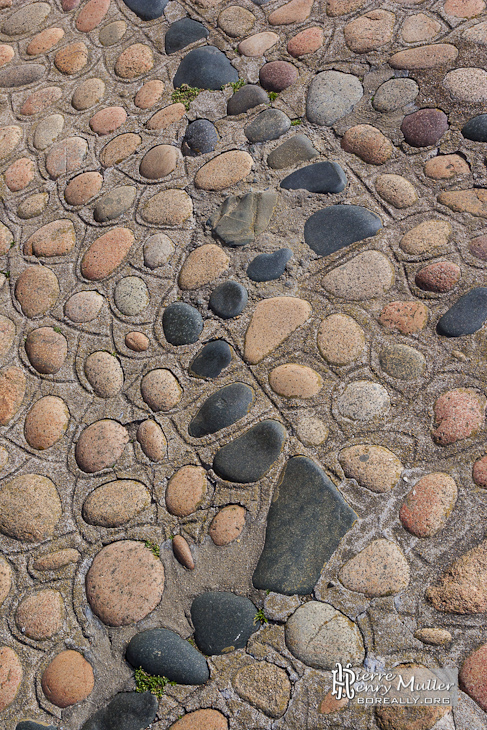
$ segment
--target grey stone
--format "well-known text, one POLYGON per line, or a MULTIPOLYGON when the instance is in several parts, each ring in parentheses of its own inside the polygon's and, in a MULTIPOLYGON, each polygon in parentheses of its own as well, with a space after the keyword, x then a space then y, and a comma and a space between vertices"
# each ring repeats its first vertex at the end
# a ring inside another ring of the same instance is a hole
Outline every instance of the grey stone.
POLYGON ((280 186, 285 189, 304 189, 314 193, 338 193, 343 191, 347 183, 347 179, 345 174, 339 163, 326 161, 304 167, 292 173, 281 181, 280 186))
POLYGON ((46 117, 39 122, 35 130, 33 142, 36 149, 41 150, 41 151, 52 145, 62 131, 64 126, 64 117, 60 114, 53 114, 46 117))
POLYGON ((228 343, 224 340, 214 340, 207 343, 191 362, 189 368, 189 374, 202 378, 217 378, 221 373, 232 362, 232 350, 228 343))
POLYGON ((472 334, 479 330, 484 324, 487 319, 487 287, 476 287, 460 297, 440 319, 437 325, 437 330, 438 334, 448 337, 458 337, 472 334))
POLYGON ((149 21, 161 17, 169 0, 124 0, 125 4, 143 21, 149 21))
POLYGON ((264 142, 269 140, 273 140, 278 138, 287 132, 291 125, 291 121, 288 116, 278 109, 266 109, 259 114, 244 128, 244 132, 248 140, 252 143, 264 142))
POLYGON ((211 294, 209 302, 210 309, 218 316, 223 319, 231 319, 242 313, 248 302, 248 293, 244 286, 238 282, 234 281, 225 281, 214 289, 211 294))
POLYGON ((318 151, 314 148, 310 140, 304 134, 297 134, 284 142, 270 153, 267 159, 267 164, 274 169, 281 169, 292 166, 301 162, 307 161, 319 155, 318 151))
POLYGON ((195 308, 188 304, 181 302, 174 302, 167 307, 164 311, 162 322, 165 338, 171 344, 177 346, 191 344, 197 341, 203 329, 203 321, 200 313, 195 308))
POLYGON ((81 726, 81 730, 145 730, 155 719, 158 707, 158 701, 155 695, 149 692, 140 693, 134 692, 118 693, 106 707, 99 710, 81 726))
POLYGON ((246 84, 235 92, 233 96, 228 100, 227 107, 227 115, 239 115, 248 111, 248 110, 260 105, 269 103, 269 97, 265 90, 259 86, 251 84, 246 84))
POLYGON ((143 251, 145 265, 150 269, 153 270, 162 266, 166 263, 174 252, 174 245, 168 236, 163 233, 151 235, 144 244, 143 251))
POLYGON ((127 25, 124 20, 118 20, 110 23, 101 29, 99 33, 99 41, 104 47, 108 47, 114 45, 120 41, 126 33, 127 25))
POLYGON ((8 67, 4 69, 0 69, 0 87, 7 88, 15 88, 33 83, 40 80, 44 74, 45 70, 44 66, 39 64, 23 64, 23 65, 8 67))
POLYGON ((138 633, 130 641, 126 650, 126 659, 135 668, 141 668, 151 675, 162 676, 179 684, 190 685, 204 684, 209 678, 209 670, 205 657, 189 643, 172 631, 162 628, 155 628, 138 633))
POLYGON ((426 361, 423 355, 418 350, 403 344, 396 343, 384 347, 380 353, 379 358, 380 364, 383 370, 389 375, 394 378, 404 380, 412 380, 421 377, 424 373, 426 365, 426 361))
POLYGON ((363 88, 358 78, 351 74, 330 70, 318 74, 312 81, 308 89, 306 114, 309 121, 322 126, 331 126, 338 120, 350 113, 363 96, 363 88))
POLYGON ((191 87, 212 90, 219 90, 228 83, 236 82, 239 78, 238 72, 231 64, 228 58, 220 50, 213 46, 206 46, 191 50, 182 60, 173 80, 174 89, 186 84, 191 87))
POLYGON ((103 196, 97 203, 94 209, 94 218, 96 222, 107 222, 117 218, 127 211, 134 202, 136 194, 136 186, 124 185, 115 188, 110 192, 103 196))
POLYGON ((48 3, 40 2, 29 3, 12 13, 2 25, 2 33, 9 36, 23 35, 38 30, 51 11, 51 7, 48 3))
POLYGON ((53 725, 48 725, 31 720, 21 720, 16 726, 15 730, 56 730, 56 727, 53 725))
POLYGON ((215 455, 213 462, 213 468, 217 475, 228 481, 239 483, 249 483, 257 481, 263 477, 277 459, 283 447, 287 435, 284 427, 277 421, 269 419, 260 422, 240 436, 218 450, 215 455))
POLYGON ((253 404, 255 396, 253 389, 244 383, 237 382, 223 387, 207 398, 191 421, 188 427, 188 434, 197 439, 216 432, 233 424, 245 416, 249 411, 253 404))
POLYGON ((219 137, 215 127, 212 122, 206 119, 198 119, 188 125, 183 140, 181 149, 184 155, 195 156, 206 154, 213 151, 218 143, 219 137))
POLYGON ((171 24, 168 29, 165 36, 165 51, 168 55, 173 54, 183 49, 189 45, 205 38, 209 35, 209 32, 202 23, 187 17, 185 17, 171 24))
POLYGON ((372 104, 376 110, 385 113, 394 111, 414 102, 419 92, 419 88, 417 84, 413 79, 407 78, 395 78, 387 81, 380 86, 373 97, 372 104))
POLYGON ((349 384, 338 400, 338 408, 342 416, 354 420, 368 420, 386 413, 390 407, 390 399, 386 389, 378 383, 362 380, 358 380, 349 384))
POLYGON ((382 227, 382 222, 378 216, 362 206, 350 205, 334 205, 315 212, 306 222, 304 229, 304 237, 307 244, 312 250, 320 256, 326 256, 359 241, 375 235, 382 227))
POLYGON ((203 653, 210 656, 226 653, 244 647, 250 637, 259 628, 254 623, 254 619, 257 612, 255 605, 247 598, 227 592, 210 591, 197 596, 194 600, 191 607, 191 617, 195 632, 194 637, 197 645, 203 653))
POLYGON ((114 300, 117 307, 125 316, 134 316, 138 314, 148 306, 150 299, 148 289, 143 279, 135 276, 128 276, 118 281, 114 290, 114 300))
POLYGON ((284 272, 287 264, 293 254, 292 249, 284 248, 269 254, 261 254, 255 257, 249 264, 247 268, 247 274, 250 279, 257 282, 269 281, 278 279, 284 272))
POLYGON ((218 211, 210 218, 209 223, 213 229, 213 233, 225 243, 230 246, 242 246, 251 242, 267 228, 277 202, 277 194, 273 191, 252 191, 241 197, 228 196, 218 211))

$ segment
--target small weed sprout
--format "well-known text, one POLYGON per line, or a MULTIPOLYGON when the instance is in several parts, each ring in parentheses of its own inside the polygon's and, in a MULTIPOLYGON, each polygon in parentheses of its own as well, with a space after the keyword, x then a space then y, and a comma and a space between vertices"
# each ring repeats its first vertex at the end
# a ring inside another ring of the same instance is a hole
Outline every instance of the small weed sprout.
POLYGON ((268 95, 269 99, 271 102, 278 98, 278 92, 270 91, 269 90, 268 95))
POLYGON ((145 540, 145 547, 151 551, 155 557, 160 558, 160 550, 159 546, 155 543, 149 540, 145 540))
POLYGON ((254 625, 258 622, 262 624, 267 624, 268 620, 266 616, 265 617, 264 609, 262 608, 257 611, 257 612, 254 617, 253 621, 254 625))
POLYGON ((291 120, 291 126, 296 126, 301 124, 302 122, 302 120, 298 118, 291 120))
POLYGON ((176 681, 170 681, 166 676, 151 675, 146 672, 140 667, 135 672, 136 692, 142 693, 147 691, 153 693, 159 700, 163 695, 167 685, 176 685, 176 681))
MULTIPOLYGON (((233 92, 234 93, 246 84, 246 81, 243 79, 239 79, 235 82, 229 82, 226 86, 230 86, 232 88, 233 92)), ((225 86, 223 86, 221 90, 224 90, 225 86)))

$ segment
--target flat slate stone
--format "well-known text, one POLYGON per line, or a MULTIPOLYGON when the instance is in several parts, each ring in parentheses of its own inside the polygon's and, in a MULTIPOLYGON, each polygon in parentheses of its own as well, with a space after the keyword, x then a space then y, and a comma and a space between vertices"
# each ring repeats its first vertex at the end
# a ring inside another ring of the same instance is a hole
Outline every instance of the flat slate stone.
POLYGON ((225 340, 215 340, 209 342, 203 347, 190 364, 189 369, 190 374, 202 378, 217 378, 225 368, 229 366, 232 360, 232 352, 231 348, 225 340))
POLYGON ((252 143, 257 143, 277 139, 288 131, 291 125, 291 121, 288 116, 278 109, 266 109, 256 116, 244 129, 245 136, 252 143))
POLYGON ((41 724, 35 721, 31 720, 21 720, 16 726, 16 730, 56 730, 56 727, 53 725, 49 725, 41 724))
POLYGON ((161 17, 168 2, 168 0, 124 0, 124 3, 142 20, 147 21, 156 19, 161 17))
POLYGON ((206 399, 190 423, 188 429, 188 434, 196 439, 216 432, 235 423, 248 413, 254 401, 255 395, 253 389, 244 383, 236 382, 221 388, 206 399))
POLYGON ((155 719, 158 708, 158 701, 155 695, 149 692, 140 693, 134 692, 118 693, 106 707, 99 710, 81 726, 81 730, 145 730, 155 719))
POLYGON ((304 134, 298 134, 285 141, 270 153, 267 159, 267 164, 273 169, 281 169, 292 166, 301 162, 307 161, 319 155, 318 151, 314 148, 310 140, 304 134))
POLYGON ((275 492, 268 515, 265 542, 263 550, 253 576, 253 585, 259 589, 266 589, 287 595, 297 594, 304 595, 310 594, 319 578, 323 566, 332 556, 344 536, 356 521, 357 516, 322 469, 307 457, 297 456, 288 460, 282 477, 275 492))
POLYGON ((477 287, 464 294, 440 319, 437 325, 437 330, 438 334, 449 337, 457 337, 472 334, 479 330, 483 325, 487 319, 487 287, 477 287))
POLYGON ((359 241, 375 235, 382 228, 382 223, 379 217, 367 209, 360 206, 350 205, 334 205, 318 211, 307 220, 304 229, 304 238, 309 247, 320 256, 326 256, 359 241))
POLYGON ((161 628, 156 628, 143 631, 135 635, 128 644, 126 651, 126 659, 135 668, 141 668, 151 675, 164 676, 170 680, 185 685, 195 685, 204 684, 209 678, 210 674, 205 657, 188 642, 172 631, 161 628))
POLYGON ((314 193, 338 193, 343 191, 347 183, 347 178, 342 168, 338 163, 325 161, 304 167, 292 173, 281 181, 280 186, 285 189, 304 189, 314 193))
POLYGON ((188 304, 181 302, 174 302, 167 307, 164 311, 162 322, 165 338, 171 344, 177 346, 191 344, 197 341, 203 329, 203 321, 200 313, 195 308, 188 304))
POLYGON ((18 66, 8 67, 4 69, 0 70, 0 87, 7 88, 15 88, 33 83, 39 80, 43 75, 45 71, 45 66, 38 64, 24 64, 18 66))
POLYGON ((470 119, 463 127, 461 131, 462 135, 467 139, 479 142, 487 142, 487 114, 481 114, 470 119))
POLYGON ((202 154, 206 154, 214 150, 219 140, 219 137, 215 127, 212 122, 206 119, 198 119, 188 125, 186 129, 181 148, 183 154, 189 156, 197 156, 202 154))
POLYGON ((245 84, 242 88, 238 89, 234 95, 227 101, 227 115, 239 115, 245 113, 250 109, 262 104, 269 104, 269 99, 268 95, 262 87, 251 84, 245 84))
POLYGON ((287 263, 293 255, 292 249, 284 248, 269 254, 261 254, 255 257, 249 264, 247 268, 247 274, 250 279, 257 282, 271 281, 279 278, 284 273, 287 263))
POLYGON ((233 196, 226 198, 219 210, 215 212, 209 220, 213 234, 222 240, 227 246, 243 246, 251 242, 267 228, 277 203, 277 194, 273 191, 252 191, 241 197, 233 196))
POLYGON ((188 17, 185 17, 171 24, 165 35, 165 51, 168 55, 176 53, 189 45, 208 36, 209 32, 203 24, 188 17))
POLYGON ((220 90, 222 86, 238 81, 238 72, 231 64, 228 58, 220 50, 213 46, 205 46, 190 51, 181 61, 173 81, 174 88, 178 88, 184 84, 193 87, 210 90, 220 90))
POLYGON ((247 291, 243 285, 234 281, 225 281, 214 289, 210 297, 209 304, 210 309, 218 316, 223 319, 230 319, 239 315, 244 309, 248 302, 248 295, 247 291))
POLYGON ((243 483, 251 483, 259 480, 267 473, 280 454, 287 435, 286 431, 282 424, 272 419, 267 419, 257 424, 240 436, 218 450, 215 455, 213 462, 213 468, 217 475, 230 482, 243 483))
POLYGON ((194 599, 191 608, 191 618, 195 630, 194 637, 198 648, 205 654, 209 656, 227 653, 246 646, 248 640, 258 627, 254 622, 257 610, 254 604, 247 598, 227 592, 210 591, 199 595, 194 599))

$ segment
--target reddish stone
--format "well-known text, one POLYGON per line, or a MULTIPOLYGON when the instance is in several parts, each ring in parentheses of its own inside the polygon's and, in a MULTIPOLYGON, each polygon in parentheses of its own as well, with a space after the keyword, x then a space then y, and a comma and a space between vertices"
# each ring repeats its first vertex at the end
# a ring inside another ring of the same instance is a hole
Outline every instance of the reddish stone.
POLYGON ((94 114, 89 123, 90 126, 93 131, 101 136, 112 133, 122 125, 126 121, 127 115, 123 107, 117 106, 102 109, 94 114))
POLYGON ((455 560, 440 578, 437 585, 428 587, 425 596, 437 610, 450 613, 467 614, 485 613, 487 609, 487 541, 484 541, 455 560))
POLYGON ((189 545, 184 537, 180 535, 176 535, 172 541, 173 552, 176 558, 181 565, 189 570, 193 570, 195 567, 194 560, 191 553, 189 545))
POLYGON ((66 75, 72 75, 82 70, 88 61, 88 50, 86 46, 83 42, 78 42, 69 45, 57 52, 54 59, 55 66, 60 72, 66 75))
POLYGON ((35 265, 25 269, 16 281, 15 290, 15 295, 22 309, 24 315, 29 318, 33 318, 44 314, 53 307, 57 300, 60 292, 58 279, 53 271, 47 267, 39 265, 35 265))
POLYGON ((52 87, 46 87, 31 94, 23 104, 20 110, 21 114, 28 116, 36 114, 48 108, 62 98, 62 89, 53 85, 52 87))
POLYGON ((394 148, 390 140, 377 128, 367 124, 360 124, 352 127, 347 130, 344 135, 341 142, 341 146, 345 151, 355 154, 368 164, 381 165, 388 161, 393 154, 394 148))
POLYGON ((46 53, 48 51, 53 47, 64 37, 65 33, 63 29, 55 27, 53 28, 49 28, 37 34, 30 42, 26 49, 26 53, 33 56, 46 53))
POLYGON ((259 74, 260 83, 268 91, 280 92, 292 85, 298 79, 298 71, 294 65, 284 61, 272 61, 261 67, 259 74))
POLYGON ((98 26, 108 11, 110 4, 110 0, 89 0, 89 2, 83 7, 76 20, 76 29, 82 32, 89 32, 98 26))
POLYGON ((448 119, 445 113, 438 109, 424 108, 405 117, 401 125, 401 130, 407 143, 414 147, 425 147, 436 144, 449 128, 448 119))
POLYGON ((445 446, 470 437, 476 434, 483 425, 486 405, 486 398, 477 390, 470 388, 460 388, 443 393, 437 400, 434 407, 435 420, 437 425, 432 434, 434 440, 438 445, 445 446))
POLYGON ((79 6, 81 0, 61 0, 62 9, 66 12, 70 11, 78 7, 78 4, 79 6))
POLYGON ((468 656, 461 668, 459 674, 459 687, 467 694, 487 713, 487 644, 485 644, 468 656))
POLYGON ((439 293, 447 292, 454 288, 460 279, 461 273, 460 267, 455 263, 447 261, 442 261, 428 265, 416 273, 415 280, 416 284, 421 290, 439 293))
POLYGON ((482 488, 487 489, 487 455, 474 462, 472 473, 473 479, 475 483, 482 488))
POLYGON ((99 192, 103 183, 103 177, 97 172, 92 171, 90 172, 82 173, 71 180, 66 187, 64 194, 67 203, 74 206, 84 205, 99 192))
POLYGON ((149 109, 159 100, 164 90, 164 83, 157 79, 152 79, 146 82, 137 92, 134 99, 134 104, 141 109, 149 109))
POLYGON ((287 25, 301 22, 307 19, 311 12, 313 4, 313 0, 291 0, 291 1, 273 11, 269 16, 268 23, 273 26, 280 25, 287 25))
POLYGON ((12 60, 15 54, 14 50, 11 46, 2 44, 0 46, 0 66, 4 65, 12 60))
POLYGON ((483 261, 487 261, 487 234, 486 234, 471 240, 469 244, 469 250, 472 255, 477 258, 483 261))
POLYGON ((379 321, 382 325, 393 329, 397 329, 404 334, 412 334, 423 330, 426 326, 428 319, 428 310, 425 304, 421 302, 402 302, 399 301, 390 303, 384 307, 379 317, 379 321))
POLYGON ((115 72, 120 78, 127 79, 133 79, 151 70, 154 64, 154 60, 152 50, 149 46, 139 43, 137 43, 130 46, 121 53, 115 65, 115 72))
POLYGON ((459 18, 472 18, 481 14, 486 8, 484 0, 446 0, 444 7, 445 12, 449 15, 459 18))
POLYGON ((323 45, 323 32, 322 28, 316 26, 305 29, 289 40, 287 47, 288 53, 292 56, 296 58, 315 52, 323 45))
POLYGON ((30 184, 34 177, 35 171, 35 165, 33 161, 25 157, 17 160, 9 166, 5 172, 5 182, 7 186, 12 192, 16 192, 22 190, 30 184))
POLYGON ((61 652, 54 658, 43 672, 41 680, 42 690, 49 701, 58 707, 65 708, 80 702, 90 695, 94 687, 94 676, 92 667, 78 651, 67 650, 61 652))
POLYGON ((409 532, 418 537, 430 537, 437 533, 445 524, 447 519, 454 507, 458 495, 456 483, 448 474, 440 473, 432 473, 421 477, 408 494, 400 510, 399 515, 402 524, 409 532))
POLYGON ((23 673, 21 662, 17 654, 9 647, 4 646, 0 648, 0 712, 6 708, 14 701, 22 681, 23 673))

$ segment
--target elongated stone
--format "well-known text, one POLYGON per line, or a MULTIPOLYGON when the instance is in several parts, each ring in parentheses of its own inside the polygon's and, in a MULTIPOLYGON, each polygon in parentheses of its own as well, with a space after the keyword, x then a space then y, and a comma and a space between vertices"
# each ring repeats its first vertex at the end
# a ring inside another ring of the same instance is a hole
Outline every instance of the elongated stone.
POLYGON ((226 340, 214 340, 209 342, 203 347, 192 361, 189 367, 189 374, 201 378, 217 378, 221 373, 232 362, 232 351, 226 340))
POLYGON ((207 398, 191 421, 188 428, 189 435, 195 438, 200 438, 229 426, 245 416, 249 412, 254 400, 254 390, 244 383, 233 383, 222 388, 207 398))
POLYGON ((304 238, 309 247, 320 256, 325 256, 347 247, 353 243, 374 236, 382 227, 382 223, 379 217, 367 209, 360 206, 350 205, 335 205, 320 210, 313 214, 306 222, 304 229, 304 238))
POLYGON ((478 287, 471 290, 458 299, 440 319, 437 325, 437 330, 438 334, 449 337, 457 337, 472 334, 479 330, 484 324, 487 319, 487 287, 478 287))
POLYGON ((249 483, 257 481, 263 477, 278 458, 287 435, 284 427, 277 421, 269 419, 257 424, 236 439, 221 448, 216 452, 213 463, 213 469, 220 477, 228 481, 240 483, 249 483))
POLYGON ((165 44, 165 51, 167 56, 176 53, 189 45, 205 38, 210 34, 206 27, 201 23, 188 17, 185 17, 171 24, 166 32, 164 40, 165 44))
POLYGON ((292 173, 281 181, 280 187, 287 189, 305 189, 314 193, 338 193, 343 191, 347 183, 347 178, 342 168, 338 163, 325 161, 304 167, 292 173))
POLYGON ((209 678, 209 670, 205 657, 189 643, 172 631, 161 628, 156 628, 140 632, 133 637, 127 646, 126 657, 129 663, 136 668, 140 667, 151 675, 164 676, 170 680, 185 685, 193 685, 204 684, 209 678))

